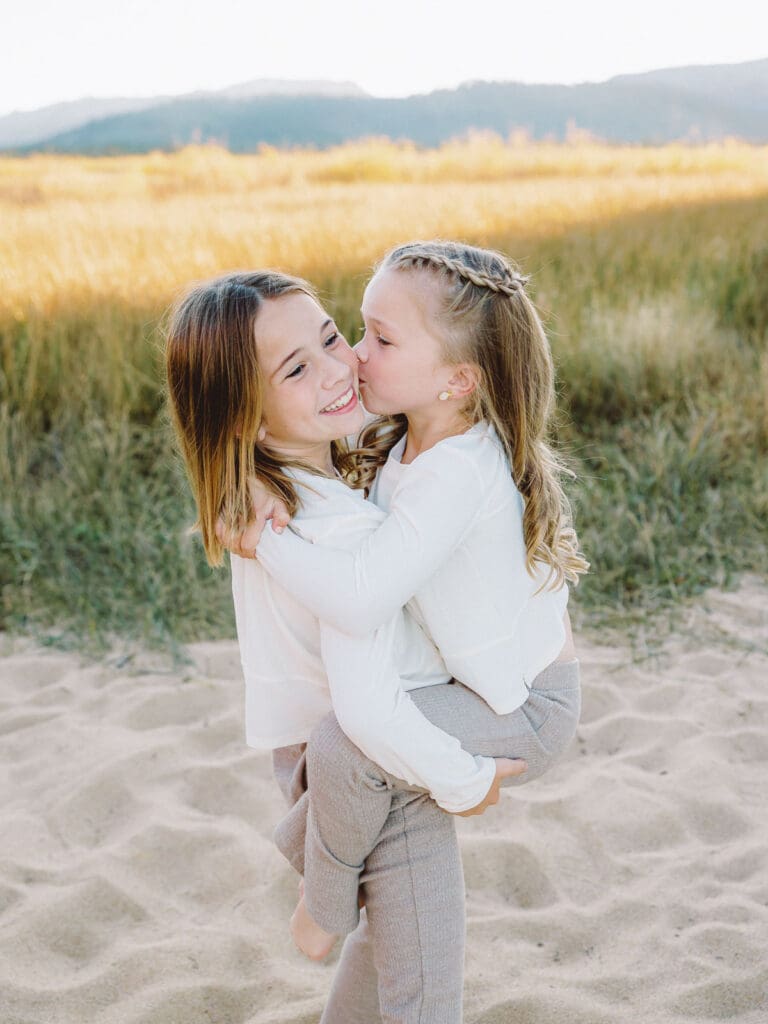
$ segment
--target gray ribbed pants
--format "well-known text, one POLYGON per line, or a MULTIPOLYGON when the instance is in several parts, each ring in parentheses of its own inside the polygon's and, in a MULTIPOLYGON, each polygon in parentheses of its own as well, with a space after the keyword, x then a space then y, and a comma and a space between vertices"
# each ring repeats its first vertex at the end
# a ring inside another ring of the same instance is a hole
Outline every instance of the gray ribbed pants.
MULTIPOLYGON (((273 751, 274 774, 292 808, 275 832, 275 843, 304 879, 307 911, 326 931, 347 935, 330 998, 320 1024, 457 1024, 461 1023, 465 926, 463 879, 453 816, 439 809, 426 792, 386 773, 354 746, 330 713, 314 730, 307 744, 273 751), (362 884, 366 911, 358 912, 358 890, 362 884)), ((567 748, 574 734, 580 711, 579 662, 554 662, 535 679, 525 705, 508 715, 497 716, 481 698, 458 682, 409 691, 412 699, 429 720, 457 738, 471 754, 525 758, 529 767, 524 776, 507 779, 504 784, 520 785, 543 774, 567 748)))

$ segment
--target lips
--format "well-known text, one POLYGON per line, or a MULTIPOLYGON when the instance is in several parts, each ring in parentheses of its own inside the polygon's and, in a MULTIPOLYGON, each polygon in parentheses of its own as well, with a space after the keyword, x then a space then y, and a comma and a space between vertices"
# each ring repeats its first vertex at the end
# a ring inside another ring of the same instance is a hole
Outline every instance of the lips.
POLYGON ((356 406, 357 402, 357 397, 354 387, 350 386, 339 396, 320 411, 321 414, 331 415, 348 412, 356 406))

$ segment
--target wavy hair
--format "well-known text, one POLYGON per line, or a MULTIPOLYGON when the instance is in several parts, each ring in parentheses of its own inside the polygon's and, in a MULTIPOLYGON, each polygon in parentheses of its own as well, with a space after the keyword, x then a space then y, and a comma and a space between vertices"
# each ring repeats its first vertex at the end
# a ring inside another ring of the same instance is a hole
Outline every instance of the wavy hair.
MULTIPOLYGON (((232 273, 195 285, 173 306, 166 330, 165 361, 168 399, 171 416, 197 507, 196 528, 200 530, 208 561, 213 567, 222 563, 223 549, 215 534, 217 521, 221 514, 230 528, 244 528, 250 516, 249 478, 256 476, 286 503, 292 517, 300 505, 295 482, 286 471, 297 466, 321 476, 320 471, 300 461, 284 458, 257 441, 262 418, 264 381, 259 361, 255 335, 256 320, 263 303, 291 293, 303 293, 318 301, 313 287, 304 280, 270 270, 232 273)), ((331 442, 333 463, 343 474, 351 469, 345 442, 331 442)))

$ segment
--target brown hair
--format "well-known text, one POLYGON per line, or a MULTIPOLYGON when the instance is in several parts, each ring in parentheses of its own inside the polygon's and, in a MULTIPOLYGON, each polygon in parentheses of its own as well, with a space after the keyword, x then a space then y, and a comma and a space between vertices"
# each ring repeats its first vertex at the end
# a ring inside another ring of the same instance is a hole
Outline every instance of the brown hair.
MULTIPOLYGON (((221 565, 223 550, 214 530, 222 513, 228 526, 244 528, 250 515, 249 478, 257 475, 286 505, 293 516, 300 505, 295 483, 285 470, 299 466, 319 475, 316 469, 297 460, 283 458, 257 442, 262 416, 263 381, 255 338, 255 322, 263 303, 287 294, 303 293, 318 301, 314 290, 305 280, 272 271, 234 272, 193 286, 173 307, 166 332, 166 373, 170 411, 197 507, 199 527, 209 564, 221 565)), ((331 442, 333 462, 342 470, 347 469, 347 451, 343 442, 331 442)))
MULTIPOLYGON (((523 524, 529 573, 537 560, 551 568, 549 583, 557 588, 566 578, 575 583, 589 567, 579 550, 568 501, 559 480, 565 468, 547 442, 547 432, 554 407, 554 371, 549 344, 539 315, 525 288, 527 279, 500 253, 455 242, 431 241, 409 243, 392 249, 377 267, 377 272, 390 269, 405 273, 429 274, 439 290, 438 317, 445 341, 444 358, 449 365, 468 362, 479 370, 479 382, 462 411, 469 425, 484 420, 493 425, 506 452, 513 478, 525 501, 523 524)), ((407 430, 407 418, 402 415, 382 417, 370 424, 361 436, 360 448, 352 453, 358 471, 351 477, 356 486, 368 487, 394 444, 407 430)))

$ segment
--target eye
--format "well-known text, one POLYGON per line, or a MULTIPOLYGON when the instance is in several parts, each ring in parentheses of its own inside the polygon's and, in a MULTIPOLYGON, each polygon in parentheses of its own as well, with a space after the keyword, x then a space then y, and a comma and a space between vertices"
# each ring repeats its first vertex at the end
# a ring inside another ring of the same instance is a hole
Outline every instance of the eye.
POLYGON ((391 344, 392 343, 380 336, 377 336, 377 340, 381 346, 390 346, 391 344))
POLYGON ((304 368, 306 364, 298 364, 297 367, 288 374, 287 373, 286 379, 298 377, 301 372, 304 368))
POLYGON ((333 347, 340 338, 340 333, 336 332, 332 335, 325 341, 324 346, 327 348, 333 347))

